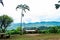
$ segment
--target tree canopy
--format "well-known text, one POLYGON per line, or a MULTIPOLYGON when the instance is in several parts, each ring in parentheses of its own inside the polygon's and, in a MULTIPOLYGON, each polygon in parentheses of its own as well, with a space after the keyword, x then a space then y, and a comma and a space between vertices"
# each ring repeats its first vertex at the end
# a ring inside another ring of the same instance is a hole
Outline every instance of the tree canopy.
POLYGON ((2 15, 1 17, 0 15, 0 30, 1 28, 2 32, 5 32, 6 28, 13 22, 13 19, 10 17, 6 15, 2 15))
POLYGON ((25 13, 26 11, 25 12, 26 8, 29 12, 30 9, 28 8, 30 7, 25 4, 23 5, 21 4, 17 6, 16 9, 18 8, 23 10, 25 13))

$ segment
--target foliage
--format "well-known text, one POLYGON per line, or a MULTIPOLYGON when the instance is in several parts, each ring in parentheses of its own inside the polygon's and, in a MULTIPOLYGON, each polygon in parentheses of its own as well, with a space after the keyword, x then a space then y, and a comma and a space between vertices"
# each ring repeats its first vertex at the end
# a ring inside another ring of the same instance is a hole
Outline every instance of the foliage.
POLYGON ((16 30, 18 33, 19 34, 23 35, 22 34, 22 27, 17 27, 16 30))
POLYGON ((13 19, 10 17, 6 15, 2 15, 1 17, 0 15, 0 28, 2 32, 5 32, 7 27, 13 22, 13 19))
POLYGON ((3 0, 0 0, 0 3, 4 6, 3 0))
POLYGON ((14 34, 18 34, 18 31, 17 31, 13 29, 13 30, 8 31, 7 34, 13 35, 14 34))
POLYGON ((18 8, 22 9, 25 13, 26 11, 25 12, 26 8, 29 12, 30 9, 28 8, 30 7, 25 4, 23 5, 21 4, 17 6, 16 9, 18 8))
POLYGON ((44 26, 41 26, 36 29, 40 30, 48 30, 48 27, 44 26))
POLYGON ((41 33, 42 33, 46 34, 50 32, 47 30, 38 30, 39 35, 41 33))
POLYGON ((58 29, 57 33, 60 33, 60 29, 58 29))
POLYGON ((16 27, 18 28, 7 31, 7 34, 12 34, 10 35, 17 34, 22 34, 22 30, 21 32, 22 28, 20 27, 16 27))
POLYGON ((57 33, 58 30, 57 27, 50 27, 49 32, 52 33, 57 33))
POLYGON ((16 30, 18 31, 22 31, 22 27, 17 27, 16 30))
MULTIPOLYGON (((60 26, 52 26, 48 27, 42 27, 45 29, 41 30, 39 30, 42 28, 38 27, 41 28, 38 30, 36 31, 38 32, 28 32, 24 31, 27 29, 25 27, 23 30, 23 34, 31 33, 35 34, 33 33, 45 34, 56 33, 60 33, 60 26), (47 28, 49 29, 46 29, 47 28)), ((18 28, 8 31, 8 34, 22 34, 22 28, 20 27, 16 27, 18 28)), ((34 28, 32 27, 33 29, 37 29, 34 27, 34 28)), ((28 28, 28 27, 27 26, 27 28, 28 28)))
POLYGON ((42 31, 41 28, 40 26, 38 32, 39 33, 48 33, 46 34, 51 33, 60 33, 60 26, 52 26, 48 27, 43 27, 42 31))

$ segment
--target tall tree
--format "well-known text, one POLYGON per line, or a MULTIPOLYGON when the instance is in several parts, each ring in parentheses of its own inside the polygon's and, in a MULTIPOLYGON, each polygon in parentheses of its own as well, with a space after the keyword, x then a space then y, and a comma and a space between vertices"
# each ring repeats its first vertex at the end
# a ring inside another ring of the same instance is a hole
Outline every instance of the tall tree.
POLYGON ((23 12, 27 13, 26 12, 26 8, 29 12, 30 11, 29 6, 25 4, 23 5, 21 4, 17 6, 16 9, 17 11, 18 7, 20 9, 22 9, 21 14, 21 21, 22 33, 23 35, 23 30, 22 23, 22 19, 24 16, 23 12))
POLYGON ((2 15, 1 17, 0 15, 0 28, 2 32, 5 32, 7 27, 13 22, 13 19, 10 17, 6 15, 2 15))
POLYGON ((3 1, 4 0, 0 0, 0 2, 4 7, 3 1))

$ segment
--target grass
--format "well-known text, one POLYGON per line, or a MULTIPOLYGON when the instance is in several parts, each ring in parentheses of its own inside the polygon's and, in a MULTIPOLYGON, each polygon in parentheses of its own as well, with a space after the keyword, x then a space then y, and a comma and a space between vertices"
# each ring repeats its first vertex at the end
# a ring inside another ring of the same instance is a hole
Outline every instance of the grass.
POLYGON ((21 35, 17 34, 12 36, 10 37, 12 38, 4 39, 5 40, 60 40, 60 34, 27 34, 21 35))

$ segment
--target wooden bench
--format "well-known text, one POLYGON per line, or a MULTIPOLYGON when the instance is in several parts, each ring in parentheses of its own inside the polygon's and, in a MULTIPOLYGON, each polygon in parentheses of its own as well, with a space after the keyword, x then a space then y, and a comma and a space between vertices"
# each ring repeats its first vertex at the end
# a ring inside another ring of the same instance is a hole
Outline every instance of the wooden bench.
POLYGON ((0 38, 1 38, 5 37, 3 36, 7 34, 4 33, 0 33, 0 38))
POLYGON ((36 30, 25 30, 26 33, 36 33, 38 31, 36 30))
POLYGON ((37 30, 24 30, 27 32, 35 32, 37 30))

